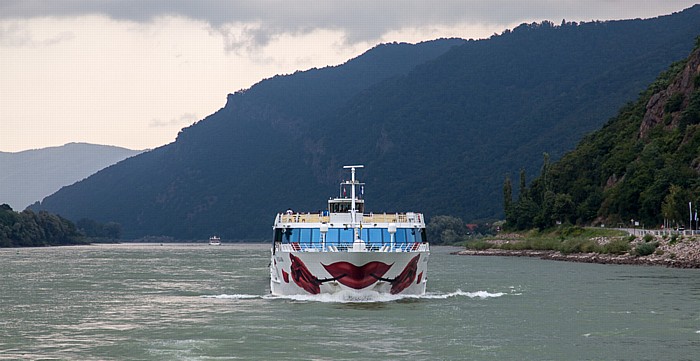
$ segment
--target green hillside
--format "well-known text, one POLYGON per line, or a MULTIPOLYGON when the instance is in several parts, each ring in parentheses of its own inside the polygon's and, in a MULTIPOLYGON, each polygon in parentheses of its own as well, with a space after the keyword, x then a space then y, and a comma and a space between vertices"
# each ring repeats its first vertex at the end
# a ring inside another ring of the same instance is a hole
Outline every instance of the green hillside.
POLYGON ((658 77, 636 101, 628 104, 600 130, 584 138, 574 150, 566 155, 558 162, 544 165, 540 174, 513 204, 508 206, 507 223, 512 227, 522 229, 534 227, 547 228, 558 221, 583 224, 629 225, 632 219, 649 228, 663 225, 689 227, 689 201, 696 206, 700 199, 700 37, 697 37, 695 49, 687 59, 676 63, 658 77))

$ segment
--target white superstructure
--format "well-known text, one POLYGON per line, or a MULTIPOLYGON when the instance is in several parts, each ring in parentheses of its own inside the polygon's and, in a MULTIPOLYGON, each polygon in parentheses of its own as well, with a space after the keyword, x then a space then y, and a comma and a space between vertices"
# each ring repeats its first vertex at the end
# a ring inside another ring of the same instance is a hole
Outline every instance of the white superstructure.
POLYGON ((371 291, 390 294, 424 294, 426 289, 429 246, 425 234, 425 222, 422 214, 413 212, 399 213, 365 213, 364 200, 364 184, 356 180, 355 173, 362 165, 343 167, 351 170, 351 180, 340 183, 340 197, 328 199, 328 209, 320 213, 300 213, 290 210, 277 214, 274 224, 272 251, 270 267, 270 286, 272 295, 285 295, 335 293, 343 291, 358 292, 371 291))

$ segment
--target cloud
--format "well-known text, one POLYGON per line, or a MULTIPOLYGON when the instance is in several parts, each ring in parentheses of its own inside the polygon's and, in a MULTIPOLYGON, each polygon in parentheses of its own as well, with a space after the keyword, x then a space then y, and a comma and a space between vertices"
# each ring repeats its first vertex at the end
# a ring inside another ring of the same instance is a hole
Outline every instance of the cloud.
POLYGON ((361 0, 330 1, 304 0, 242 0, 238 1, 210 0, 191 1, 179 0, 55 0, 9 0, 0 2, 0 18, 65 17, 92 15, 103 15, 118 21, 148 22, 160 17, 182 17, 204 22, 227 37, 229 49, 251 46, 264 46, 276 37, 285 34, 305 35, 316 29, 344 32, 346 43, 371 42, 381 38, 385 34, 399 29, 420 28, 431 26, 464 26, 468 24, 485 24, 506 26, 523 21, 559 20, 598 20, 643 17, 649 17, 681 10, 694 4, 693 0, 493 0, 439 0, 433 1, 413 0, 391 1, 361 0), (238 28, 235 33, 230 32, 233 27, 238 28))
POLYGON ((152 148, 173 141, 180 129, 221 108, 228 93, 247 88, 263 79, 300 70, 339 64, 360 54, 379 43, 400 41, 413 43, 443 37, 483 38, 525 22, 548 20, 555 22, 651 17, 688 8, 695 1, 681 0, 654 1, 648 0, 478 0, 392 1, 274 0, 202 1, 122 0, 0 0, 0 148, 9 152, 79 141, 117 145, 134 149, 152 148))
POLYGON ((32 41, 30 31, 26 27, 21 25, 16 22, 12 22, 5 24, 0 24, 0 46, 7 47, 13 47, 22 46, 28 44, 32 41))
POLYGON ((178 117, 168 120, 153 119, 149 124, 150 127, 178 127, 180 128, 187 125, 190 125, 199 119, 197 115, 193 113, 184 113, 178 117))

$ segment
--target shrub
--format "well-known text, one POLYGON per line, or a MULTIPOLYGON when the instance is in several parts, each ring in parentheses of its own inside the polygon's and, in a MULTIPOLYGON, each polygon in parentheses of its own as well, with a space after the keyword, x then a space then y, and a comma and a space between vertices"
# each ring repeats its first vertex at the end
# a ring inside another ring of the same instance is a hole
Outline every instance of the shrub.
POLYGON ((561 235, 565 238, 573 237, 577 237, 584 233, 585 229, 581 227, 577 226, 570 226, 568 227, 563 227, 561 231, 561 235))
POLYGON ((672 114, 666 113, 663 117, 664 125, 669 125, 671 124, 673 119, 671 115, 672 114))
POLYGON ((664 107, 664 112, 667 113, 672 113, 677 111, 681 109, 682 103, 684 99, 684 94, 682 93, 674 93, 668 100, 664 107))
POLYGON ((643 238, 644 242, 648 243, 654 240, 656 238, 651 234, 646 234, 643 238))
POLYGON ((472 242, 468 242, 466 245, 467 250, 468 249, 477 250, 483 250, 493 248, 493 244, 489 242, 483 241, 476 241, 472 242))
POLYGON ((561 246, 562 242, 558 239, 544 238, 531 240, 527 242, 530 249, 537 250, 559 250, 561 246))
POLYGON ((652 243, 641 243, 636 246, 633 252, 635 256, 646 256, 652 254, 656 249, 658 245, 657 241, 652 243))
POLYGON ((678 242, 678 235, 676 234, 672 234, 671 236, 671 240, 669 242, 670 245, 672 245, 678 242))
POLYGON ((590 240, 567 240, 561 244, 559 251, 565 254, 577 253, 581 253, 600 252, 600 247, 594 241, 590 240))
POLYGON ((505 250, 522 250, 531 249, 528 242, 515 242, 511 243, 506 243, 502 244, 499 248, 505 250))
POLYGON ((610 242, 603 246, 603 253, 610 254, 623 254, 629 251, 630 246, 628 241, 624 239, 618 239, 610 242))

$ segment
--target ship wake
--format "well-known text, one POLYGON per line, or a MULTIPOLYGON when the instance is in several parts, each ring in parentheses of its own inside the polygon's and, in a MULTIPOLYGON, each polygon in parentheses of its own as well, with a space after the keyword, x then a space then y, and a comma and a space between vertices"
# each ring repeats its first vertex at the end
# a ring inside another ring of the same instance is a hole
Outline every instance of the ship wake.
POLYGON ((404 300, 437 300, 461 297, 465 297, 475 299, 485 299, 496 298, 512 294, 500 292, 477 291, 473 292, 468 292, 457 289, 456 291, 444 293, 440 292, 431 292, 421 295, 394 295, 369 291, 343 291, 332 294, 302 295, 287 295, 283 296, 263 295, 236 294, 208 295, 202 297, 207 298, 240 300, 253 299, 280 300, 289 300, 303 302, 342 303, 377 303, 396 302, 404 300))

